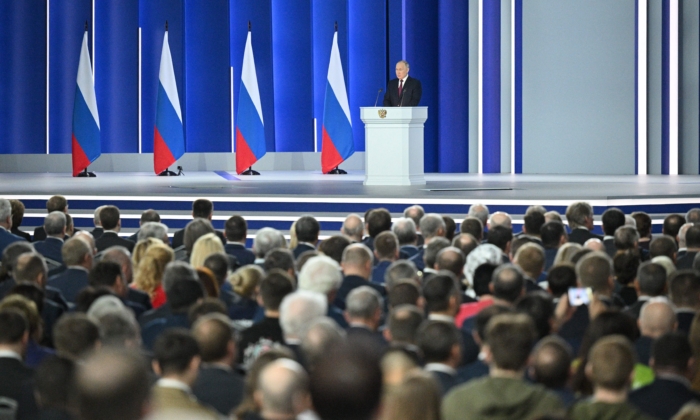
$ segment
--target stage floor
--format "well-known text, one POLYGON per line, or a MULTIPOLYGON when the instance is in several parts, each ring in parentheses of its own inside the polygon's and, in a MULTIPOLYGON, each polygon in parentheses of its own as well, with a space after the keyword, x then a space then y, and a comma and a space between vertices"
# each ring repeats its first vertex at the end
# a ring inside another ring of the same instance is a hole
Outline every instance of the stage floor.
POLYGON ((21 199, 27 208, 23 227, 40 226, 45 215, 45 200, 56 193, 66 196, 78 227, 92 227, 92 210, 102 204, 116 204, 122 211, 124 232, 131 232, 138 228, 138 219, 141 212, 149 207, 158 210, 171 228, 182 228, 191 218, 191 202, 197 198, 208 198, 215 203, 214 226, 220 229, 231 214, 241 214, 248 219, 252 234, 258 227, 269 226, 285 229, 301 214, 312 214, 320 219, 325 232, 336 232, 345 215, 353 212, 361 214, 370 208, 385 207, 397 218, 407 205, 420 204, 428 211, 451 216, 459 223, 472 203, 487 204, 491 211, 506 211, 513 216, 517 231, 527 206, 538 204, 563 213, 571 202, 585 200, 592 204, 599 224, 599 217, 608 207, 618 207, 628 214, 639 209, 652 215, 655 232, 659 232, 662 221, 666 214, 677 212, 682 213, 693 207, 700 207, 700 176, 646 176, 463 174, 426 174, 426 186, 363 186, 364 172, 352 171, 347 175, 324 175, 319 172, 288 171, 266 172, 259 176, 238 176, 231 172, 212 172, 189 172, 180 177, 157 177, 150 173, 98 173, 98 178, 74 178, 64 173, 0 173, 0 197, 21 199))

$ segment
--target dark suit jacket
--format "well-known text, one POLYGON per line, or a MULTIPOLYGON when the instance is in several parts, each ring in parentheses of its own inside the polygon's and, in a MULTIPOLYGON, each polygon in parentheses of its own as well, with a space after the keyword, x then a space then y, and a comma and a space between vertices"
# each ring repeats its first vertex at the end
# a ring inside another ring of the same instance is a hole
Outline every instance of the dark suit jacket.
POLYGON ((614 257, 617 250, 614 244, 614 239, 612 238, 607 238, 609 239, 604 239, 603 243, 604 243, 606 253, 612 258, 614 257))
POLYGON ((43 226, 38 226, 40 227, 35 228, 33 235, 33 240, 34 242, 43 240, 47 238, 46 232, 43 226))
POLYGON ((327 316, 334 320, 341 328, 346 329, 350 327, 345 318, 343 311, 339 308, 333 304, 328 305, 327 316))
POLYGON ((47 237, 45 240, 36 242, 34 244, 36 251, 46 258, 56 261, 62 264, 63 263, 61 251, 64 242, 59 239, 51 237, 47 237))
POLYGON ((158 336, 164 331, 171 328, 183 328, 190 329, 189 321, 186 313, 174 313, 171 308, 169 303, 167 302, 158 308, 143 313, 138 319, 141 329, 143 347, 148 350, 151 350, 154 343, 158 336))
POLYGON ((134 250, 135 243, 126 239, 119 237, 117 233, 110 231, 104 232, 100 238, 96 240, 96 247, 99 252, 103 251, 113 246, 122 246, 126 248, 131 252, 134 250))
POLYGON ((693 269, 693 262, 695 257, 697 253, 696 251, 689 251, 681 257, 678 257, 676 264, 676 268, 679 270, 686 269, 693 269))
MULTIPOLYGON (((174 249, 184 245, 184 236, 185 228, 175 232, 173 236, 172 243, 172 248, 174 249)), ((215 229, 215 233, 220 239, 224 245, 227 243, 225 236, 219 231, 215 229)))
POLYGON ((695 314, 696 313, 688 311, 682 310, 684 311, 678 311, 676 315, 678 323, 678 331, 684 333, 689 334, 691 325, 695 314))
POLYGON ((237 259, 239 266, 243 266, 253 264, 255 260, 255 254, 250 250, 246 248, 243 244, 234 242, 230 242, 225 245, 225 252, 230 255, 234 256, 237 259))
POLYGON ((16 418, 18 420, 34 420, 38 418, 39 413, 32 389, 33 373, 32 369, 28 368, 18 359, 4 357, 0 359, 0 377, 2 377, 2 381, 0 381, 0 396, 10 398, 18 403, 18 408, 16 418))
POLYGON ((384 277, 385 273, 388 268, 392 263, 392 261, 384 260, 380 261, 373 267, 371 281, 377 284, 385 284, 384 277))
POLYGON ((15 235, 4 229, 0 228, 0 256, 6 247, 14 242, 23 241, 24 239, 20 237, 15 235))
POLYGON ((456 383, 456 375, 452 375, 447 372, 436 370, 432 370, 428 372, 430 372, 440 385, 442 393, 442 396, 445 396, 456 383))
POLYGON ((417 253, 412 256, 409 260, 410 261, 411 261, 415 264, 418 271, 423 271, 425 268, 425 263, 423 259, 424 255, 425 249, 424 247, 420 247, 417 253))
POLYGON ((400 247, 400 259, 409 259, 419 251, 419 247, 412 245, 405 245, 400 247))
POLYGON ((558 248, 546 248, 544 249, 545 255, 545 263, 544 272, 548 272, 551 267, 552 267, 558 251, 558 248))
POLYGON ((91 235, 92 233, 94 239, 96 240, 100 237, 101 237, 104 232, 104 229, 101 227, 96 227, 91 231, 91 235))
POLYGON ((420 102, 422 94, 422 86, 419 80, 412 77, 408 76, 403 86, 401 97, 398 91, 399 83, 399 79, 394 79, 389 82, 387 86, 387 90, 384 97, 383 106, 387 107, 404 106, 410 106, 408 107, 418 106, 420 102))
POLYGON ((126 300, 137 304, 143 307, 147 311, 152 309, 151 301, 149 295, 145 292, 138 290, 129 287, 126 296, 126 300))
POLYGON ((641 336, 635 341, 634 345, 637 355, 637 359, 639 363, 643 364, 648 366, 652 351, 652 347, 654 342, 653 338, 646 336, 641 336))
POLYGON ((344 304, 349 293, 354 289, 361 286, 368 286, 373 288, 379 292, 384 298, 386 294, 386 290, 384 286, 369 282, 369 281, 359 276, 353 275, 349 276, 345 276, 337 293, 336 298, 333 304, 342 310, 345 310, 346 305, 344 304))
POLYGON ((204 365, 200 370, 196 381, 193 387, 193 393, 200 402, 210 406, 223 415, 228 416, 232 409, 238 406, 243 398, 244 388, 244 380, 242 376, 232 370, 227 370, 221 367, 214 365, 204 365))
POLYGON ((293 252, 292 250, 295 260, 298 259, 301 254, 307 251, 313 251, 317 249, 305 243, 300 243, 294 248, 293 252))
POLYGON ((577 228, 572 230, 569 236, 569 242, 578 243, 583 246, 586 241, 592 238, 596 238, 602 241, 603 239, 601 236, 594 234, 586 229, 577 228))
POLYGON ((656 418, 663 419, 670 419, 680 410, 682 406, 689 402, 700 402, 700 394, 693 391, 681 382, 670 379, 657 378, 652 384, 633 391, 629 395, 629 402, 645 413, 656 418))
POLYGON ((11 230, 11 233, 24 239, 29 242, 31 242, 31 234, 22 231, 17 228, 18 227, 13 226, 11 230))
POLYGON ((60 274, 54 276, 49 279, 48 285, 59 290, 65 299, 70 303, 74 303, 78 293, 89 285, 87 271, 79 268, 69 268, 60 274))

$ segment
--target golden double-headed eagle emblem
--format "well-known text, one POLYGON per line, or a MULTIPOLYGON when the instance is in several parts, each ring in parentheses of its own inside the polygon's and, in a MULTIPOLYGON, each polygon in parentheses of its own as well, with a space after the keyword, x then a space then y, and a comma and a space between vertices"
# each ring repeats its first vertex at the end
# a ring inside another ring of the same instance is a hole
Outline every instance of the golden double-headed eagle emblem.
POLYGON ((379 109, 378 112, 379 117, 383 119, 386 118, 387 112, 387 110, 383 109, 379 109))

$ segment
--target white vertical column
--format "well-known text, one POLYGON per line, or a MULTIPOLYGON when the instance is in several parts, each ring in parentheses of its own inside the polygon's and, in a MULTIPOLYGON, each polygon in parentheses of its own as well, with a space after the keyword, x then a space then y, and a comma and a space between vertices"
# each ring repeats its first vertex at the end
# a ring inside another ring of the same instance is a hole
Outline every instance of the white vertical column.
POLYGON ((679 122, 679 0, 670 0, 669 3, 669 71, 669 175, 678 175, 678 152, 679 130, 678 126, 679 122))
POLYGON ((141 154, 142 152, 142 29, 140 26, 138 29, 138 153, 141 154))
POLYGON ((230 68, 230 111, 231 133, 231 152, 234 153, 235 151, 235 134, 236 126, 235 128, 234 109, 234 69, 232 65, 230 68))
POLYGON ((483 175, 483 7, 483 0, 478 0, 478 57, 477 61, 478 69, 478 97, 477 101, 478 115, 477 125, 478 139, 478 173, 483 175))
POLYGON ((49 76, 50 64, 50 0, 47 0, 46 5, 46 74, 46 140, 46 153, 48 156, 49 152, 50 123, 49 106, 50 101, 49 88, 50 80, 49 76))
POLYGON ((516 41, 515 37, 516 31, 516 0, 511 0, 510 31, 510 40, 511 38, 510 51, 511 62, 510 71, 510 141, 511 150, 510 159, 510 173, 515 175, 515 95, 516 91, 515 80, 515 71, 516 59, 515 55, 516 47, 516 41))
POLYGON ((637 142, 637 166, 639 175, 646 175, 648 172, 647 162, 648 144, 648 45, 648 0, 638 0, 637 29, 638 27, 637 38, 637 130, 638 135, 637 142))

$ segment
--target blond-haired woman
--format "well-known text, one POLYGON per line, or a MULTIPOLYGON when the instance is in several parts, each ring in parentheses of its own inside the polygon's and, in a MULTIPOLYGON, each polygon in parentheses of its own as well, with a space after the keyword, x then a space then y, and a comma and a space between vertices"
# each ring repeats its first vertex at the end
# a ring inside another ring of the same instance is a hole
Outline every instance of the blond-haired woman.
POLYGON ((153 308, 157 308, 163 305, 166 301, 165 292, 162 285, 162 280, 166 265, 170 262, 174 260, 174 252, 169 246, 159 241, 161 243, 154 243, 150 245, 140 257, 135 272, 135 276, 133 286, 149 294, 153 308))
POLYGON ((232 320, 252 320, 254 317, 259 306, 257 302, 257 296, 260 283, 264 275, 263 269, 256 265, 248 265, 242 267, 237 270, 229 277, 228 281, 232 286, 234 294, 232 304, 229 309, 229 315, 232 320))
POLYGON ((209 233, 202 236, 195 241, 190 258, 190 263, 193 268, 196 268, 204 266, 204 261, 212 254, 217 253, 225 253, 224 248, 222 243, 218 236, 214 233, 209 233))

